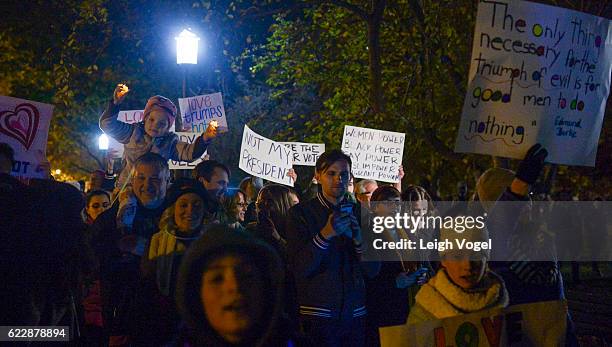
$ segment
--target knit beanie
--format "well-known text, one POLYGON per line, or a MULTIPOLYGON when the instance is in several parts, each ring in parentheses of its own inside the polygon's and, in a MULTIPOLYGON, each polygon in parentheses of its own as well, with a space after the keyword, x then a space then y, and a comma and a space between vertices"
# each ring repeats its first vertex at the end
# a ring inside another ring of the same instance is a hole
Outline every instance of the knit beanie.
POLYGON ((171 127, 174 122, 177 113, 177 109, 173 102, 169 99, 160 95, 156 95, 148 99, 144 109, 143 117, 143 121, 146 121, 147 117, 154 107, 158 107, 166 110, 169 114, 169 127, 171 127))
POLYGON ((486 212, 489 212, 506 188, 510 186, 515 177, 515 173, 511 170, 500 168, 491 168, 484 172, 479 178, 476 185, 479 200, 486 212))
MULTIPOLYGON (((440 232, 440 241, 443 242, 446 240, 450 241, 457 250, 457 244, 455 240, 459 240, 459 242, 465 240, 464 244, 468 242, 487 242, 489 239, 489 234, 486 226, 479 228, 475 225, 471 228, 463 226, 465 230, 461 231, 457 231, 458 225, 454 228, 441 227, 440 232)), ((489 258, 490 253, 490 249, 482 249, 477 253, 489 258)), ((439 252, 440 256, 442 257, 450 251, 448 248, 439 252)), ((456 216, 454 220, 458 222, 458 218, 464 217, 466 216, 456 216)), ((465 250, 468 252, 476 252, 472 250, 465 250)))

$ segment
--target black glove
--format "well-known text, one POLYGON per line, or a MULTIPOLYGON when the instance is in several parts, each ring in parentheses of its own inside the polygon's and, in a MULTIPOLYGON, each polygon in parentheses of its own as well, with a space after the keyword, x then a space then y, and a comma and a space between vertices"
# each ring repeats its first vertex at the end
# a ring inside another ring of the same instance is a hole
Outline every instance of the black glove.
POLYGON ((548 154, 547 150, 539 144, 534 144, 528 151, 523 160, 520 164, 516 173, 516 177, 521 180, 531 185, 535 183, 539 176, 542 169, 544 165, 544 161, 548 154))

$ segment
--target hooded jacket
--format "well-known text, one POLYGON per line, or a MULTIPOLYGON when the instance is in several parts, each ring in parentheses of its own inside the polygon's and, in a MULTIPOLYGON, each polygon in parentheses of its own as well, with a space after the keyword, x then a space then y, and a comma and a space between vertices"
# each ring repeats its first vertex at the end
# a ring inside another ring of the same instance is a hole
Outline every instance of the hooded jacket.
POLYGON ((265 279, 269 286, 268 294, 261 300, 266 300, 268 308, 264 319, 258 322, 259 327, 255 329, 259 334, 243 344, 245 346, 287 346, 290 334, 284 326, 284 322, 281 317, 284 306, 284 266, 278 256, 271 247, 246 233, 237 231, 222 225, 217 225, 208 230, 202 237, 193 243, 187 252, 180 267, 175 295, 177 306, 186 326, 184 333, 180 340, 186 340, 190 346, 233 346, 214 331, 207 320, 200 298, 200 291, 202 276, 206 265, 213 257, 230 252, 246 253, 254 259, 257 266, 261 269, 265 279))
MULTIPOLYGON (((493 168, 486 171, 479 179, 477 183, 477 191, 484 208, 489 214, 487 222, 487 227, 494 236, 492 249, 499 251, 513 251, 504 255, 514 261, 491 263, 491 268, 504 279, 510 296, 510 304, 515 305, 542 301, 561 300, 565 298, 562 279, 557 263, 553 261, 528 261, 531 248, 539 248, 545 252, 550 251, 546 242, 536 243, 526 243, 523 235, 527 233, 533 233, 532 227, 525 229, 519 217, 528 212, 529 197, 522 197, 512 193, 508 188, 514 178, 514 172, 498 168, 493 168), (521 209, 501 208, 496 208, 496 202, 520 202, 524 202, 521 209)), ((538 231, 541 235, 535 238, 536 239, 547 240, 547 236, 538 231)), ((534 239, 533 237, 525 239, 527 240, 534 239)))
POLYGON ((122 187, 128 179, 134 162, 141 156, 149 152, 157 153, 166 159, 191 162, 201 157, 210 142, 205 142, 200 135, 192 144, 180 141, 177 133, 169 132, 164 136, 152 138, 145 131, 144 122, 133 124, 123 123, 117 119, 119 112, 119 107, 111 100, 106 109, 101 116, 99 122, 100 129, 113 138, 124 145, 123 169, 116 183, 116 187, 122 187))
MULTIPOLYGON (((331 205, 319 191, 316 198, 295 205, 289 211, 286 231, 287 235, 289 264, 295 277, 300 315, 304 318, 315 318, 332 319, 341 324, 366 315, 365 298, 365 277, 374 277, 379 270, 380 264, 376 262, 369 263, 361 262, 361 254, 362 250, 354 245, 352 240, 344 236, 340 236, 327 240, 321 235, 321 231, 327 222, 328 218, 338 207, 331 205)), ((353 213, 360 219, 360 212, 359 205, 345 200, 345 204, 350 202, 353 213)))

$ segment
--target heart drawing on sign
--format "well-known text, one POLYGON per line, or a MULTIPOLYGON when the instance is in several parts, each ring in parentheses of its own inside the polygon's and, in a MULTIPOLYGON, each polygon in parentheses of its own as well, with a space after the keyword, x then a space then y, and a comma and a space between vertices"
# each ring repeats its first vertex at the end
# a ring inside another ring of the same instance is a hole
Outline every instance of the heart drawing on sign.
POLYGON ((1 133, 17 140, 28 150, 35 138, 38 130, 39 118, 39 111, 34 105, 27 103, 23 103, 16 106, 13 111, 7 110, 0 112, 0 133, 1 133))

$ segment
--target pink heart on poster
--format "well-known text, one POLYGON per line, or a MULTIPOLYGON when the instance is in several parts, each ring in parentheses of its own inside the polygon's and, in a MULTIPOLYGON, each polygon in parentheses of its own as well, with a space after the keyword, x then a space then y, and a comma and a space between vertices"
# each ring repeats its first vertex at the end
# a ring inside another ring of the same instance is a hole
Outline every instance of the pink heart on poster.
POLYGON ((16 106, 13 111, 7 110, 0 112, 0 133, 1 133, 15 139, 23 145, 28 151, 36 136, 40 117, 38 109, 34 105, 27 103, 23 103, 16 106))

